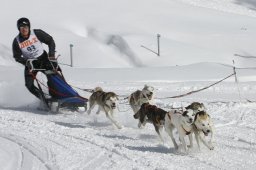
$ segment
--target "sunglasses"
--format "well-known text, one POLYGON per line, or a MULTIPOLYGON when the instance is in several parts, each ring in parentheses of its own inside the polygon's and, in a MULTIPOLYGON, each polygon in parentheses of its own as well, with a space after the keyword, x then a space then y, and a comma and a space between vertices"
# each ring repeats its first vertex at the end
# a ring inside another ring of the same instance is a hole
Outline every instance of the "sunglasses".
POLYGON ((23 25, 19 27, 19 30, 25 30, 29 29, 29 26, 25 25, 23 25))

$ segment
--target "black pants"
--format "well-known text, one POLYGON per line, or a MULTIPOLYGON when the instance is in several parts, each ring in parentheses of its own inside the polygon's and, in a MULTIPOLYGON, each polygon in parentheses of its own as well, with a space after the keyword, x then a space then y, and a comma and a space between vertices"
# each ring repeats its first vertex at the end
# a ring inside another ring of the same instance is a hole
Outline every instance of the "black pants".
MULTIPOLYGON (((29 71, 29 68, 27 67, 25 67, 24 73, 25 81, 25 85, 30 92, 38 98, 41 99, 42 93, 34 84, 34 75, 35 77, 38 71, 34 71, 32 72, 33 76, 29 71)), ((53 67, 48 58, 48 56, 46 52, 44 52, 37 60, 33 61, 33 65, 35 69, 40 69, 53 70, 53 67)), ((44 70, 43 72, 42 70, 41 72, 45 74, 44 70)), ((56 66, 55 64, 54 66, 56 66)))

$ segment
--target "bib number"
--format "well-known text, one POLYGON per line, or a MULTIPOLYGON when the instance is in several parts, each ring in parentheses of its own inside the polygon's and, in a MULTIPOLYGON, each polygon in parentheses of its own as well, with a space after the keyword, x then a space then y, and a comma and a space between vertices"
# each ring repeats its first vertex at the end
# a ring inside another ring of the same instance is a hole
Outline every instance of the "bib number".
POLYGON ((36 50, 35 46, 34 45, 30 45, 32 46, 27 47, 27 50, 30 52, 32 52, 36 50))

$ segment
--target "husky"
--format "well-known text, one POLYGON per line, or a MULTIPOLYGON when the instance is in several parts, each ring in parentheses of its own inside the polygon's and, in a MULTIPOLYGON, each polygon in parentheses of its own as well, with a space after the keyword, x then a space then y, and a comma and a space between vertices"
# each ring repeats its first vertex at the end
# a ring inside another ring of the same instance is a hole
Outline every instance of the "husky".
POLYGON ((138 126, 140 128, 145 126, 147 122, 152 123, 154 126, 155 130, 157 133, 162 142, 164 142, 162 137, 160 131, 162 131, 164 124, 165 114, 166 116, 167 111, 164 110, 154 105, 150 105, 149 103, 143 103, 141 106, 141 107, 137 113, 134 116, 135 119, 139 119, 139 123, 138 126))
POLYGON ((142 104, 144 103, 148 103, 153 104, 153 97, 154 91, 154 87, 147 85, 146 84, 142 90, 138 90, 132 93, 128 98, 129 103, 134 113, 135 115, 141 107, 142 104))
POLYGON ((212 121, 210 116, 205 111, 201 111, 197 113, 195 117, 193 132, 194 132, 196 140, 199 149, 200 151, 200 141, 204 144, 208 149, 213 150, 214 148, 213 144, 212 146, 213 136, 213 129, 214 129, 212 121), (211 135, 209 143, 205 140, 205 136, 208 136, 209 133, 211 133, 211 135), (199 142, 199 138, 200 140, 199 142))
MULTIPOLYGON (((190 106, 184 107, 187 109, 192 109, 196 114, 194 122, 193 131, 195 135, 196 141, 199 149, 200 151, 200 141, 208 148, 211 150, 215 149, 214 148, 212 143, 213 139, 214 127, 213 123, 209 114, 207 114, 206 109, 203 103, 195 102, 194 102, 189 105, 190 106), (205 136, 208 136, 209 133, 211 133, 211 135, 209 143, 205 141, 205 136)), ((190 144, 192 144, 191 147, 193 147, 193 143, 190 144)))
POLYGON ((201 111, 206 110, 206 109, 203 103, 195 102, 191 103, 189 106, 185 107, 186 110, 190 109, 194 111, 194 113, 200 112, 201 111))
POLYGON ((178 146, 173 135, 173 130, 176 128, 179 135, 179 138, 181 142, 183 148, 186 153, 188 149, 186 144, 185 141, 185 136, 189 134, 190 146, 194 145, 192 143, 192 136, 191 132, 193 132, 193 126, 195 115, 194 111, 190 109, 187 110, 182 112, 183 111, 177 110, 172 110, 166 114, 165 119, 165 125, 164 123, 165 130, 169 135, 171 138, 174 145, 175 149, 178 149, 178 146))
POLYGON ((99 105, 98 111, 95 113, 98 114, 100 113, 100 111, 104 111, 106 115, 107 118, 119 129, 123 128, 122 127, 113 117, 114 110, 116 109, 118 102, 118 96, 113 92, 104 92, 101 87, 96 87, 94 91, 90 97, 89 98, 89 108, 87 113, 90 114, 92 110, 95 106, 96 104, 99 105))

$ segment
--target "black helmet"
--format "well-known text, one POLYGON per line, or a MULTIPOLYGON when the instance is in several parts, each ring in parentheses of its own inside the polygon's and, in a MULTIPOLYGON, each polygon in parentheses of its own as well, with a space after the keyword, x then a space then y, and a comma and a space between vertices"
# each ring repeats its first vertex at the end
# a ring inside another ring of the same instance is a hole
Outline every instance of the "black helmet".
POLYGON ((24 26, 28 26, 30 29, 30 23, 29 19, 28 19, 24 17, 23 17, 19 19, 18 18, 17 25, 18 30, 20 30, 20 27, 24 26))

